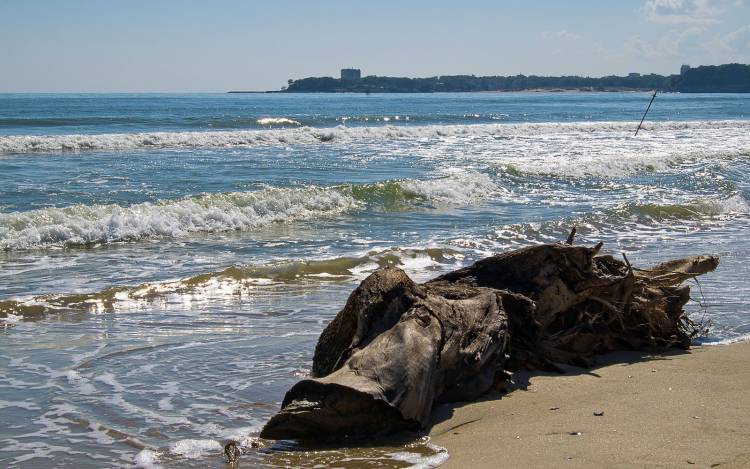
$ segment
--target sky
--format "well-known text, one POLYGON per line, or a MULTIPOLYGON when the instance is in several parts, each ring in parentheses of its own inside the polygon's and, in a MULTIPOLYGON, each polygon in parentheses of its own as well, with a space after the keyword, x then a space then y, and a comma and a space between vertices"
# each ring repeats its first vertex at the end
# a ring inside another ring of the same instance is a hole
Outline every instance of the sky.
POLYGON ((369 0, 182 1, 0 0, 0 92, 218 92, 230 90, 279 90, 288 80, 313 76, 338 76, 340 67, 357 67, 366 75, 423 77, 456 74, 493 75, 576 75, 599 76, 634 72, 667 74, 678 73, 681 64, 704 65, 734 62, 750 63, 750 0, 558 0, 520 1, 505 0, 417 1, 369 0))

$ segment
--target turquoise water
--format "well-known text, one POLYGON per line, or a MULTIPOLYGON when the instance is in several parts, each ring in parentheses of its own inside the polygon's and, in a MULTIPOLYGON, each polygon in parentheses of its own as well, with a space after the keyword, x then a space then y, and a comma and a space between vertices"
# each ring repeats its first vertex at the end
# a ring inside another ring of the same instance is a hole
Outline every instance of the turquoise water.
MULTIPOLYGON (((253 437, 278 406, 286 389, 308 372, 316 337, 360 280, 380 266, 397 264, 420 281, 493 253, 530 244, 562 240, 576 224, 579 243, 605 242, 605 249, 643 265, 695 253, 715 253, 723 257, 719 270, 701 280, 690 314, 714 323, 708 341, 732 340, 750 334, 747 235, 750 224, 750 95, 659 95, 640 134, 632 135, 650 96, 644 93, 485 93, 417 95, 0 95, 0 407, 0 463, 12 467, 98 467, 105 466, 223 467, 220 442, 253 437)), ((395 467, 438 463, 446 455, 426 441, 374 447, 307 451, 281 442, 243 456, 246 466, 322 465, 359 467, 369 459, 395 467)))

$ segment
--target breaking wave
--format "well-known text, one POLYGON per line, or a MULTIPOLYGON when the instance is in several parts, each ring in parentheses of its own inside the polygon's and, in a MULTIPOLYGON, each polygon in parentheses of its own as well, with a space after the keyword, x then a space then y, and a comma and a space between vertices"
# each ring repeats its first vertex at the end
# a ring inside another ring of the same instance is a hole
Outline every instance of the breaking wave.
POLYGON ((496 230, 491 238, 454 239, 444 246, 421 248, 393 248, 370 251, 354 255, 308 260, 281 260, 258 265, 238 265, 177 280, 130 286, 118 286, 91 293, 71 294, 57 294, 21 299, 0 300, 0 317, 10 318, 5 322, 37 317, 51 312, 88 311, 100 312, 117 310, 119 306, 132 310, 134 302, 146 302, 172 295, 193 295, 199 297, 237 295, 244 289, 267 285, 331 282, 346 282, 362 279, 379 268, 390 266, 400 267, 416 278, 421 276, 425 280, 444 271, 457 268, 474 258, 490 255, 496 251, 532 244, 561 241, 573 225, 577 226, 582 239, 599 240, 615 233, 621 236, 664 226, 686 226, 690 223, 750 215, 750 205, 739 194, 723 200, 700 200, 682 205, 626 204, 607 210, 572 218, 565 218, 547 222, 506 225, 496 230))
POLYGON ((183 237, 195 232, 212 232, 249 229, 271 223, 313 218, 339 213, 357 207, 357 202, 352 197, 338 191, 311 187, 304 189, 268 189, 255 192, 244 192, 208 194, 180 199, 123 206, 115 204, 85 206, 79 205, 61 208, 47 208, 30 211, 0 214, 0 249, 11 250, 44 247, 61 247, 137 240, 147 238, 166 238, 183 237))
POLYGON ((298 125, 296 126, 303 125, 298 121, 283 117, 267 117, 263 118, 260 118, 255 121, 259 125, 267 126, 280 125, 298 125))
MULTIPOLYGON (((82 134, 35 136, 0 136, 0 153, 60 152, 71 151, 120 150, 158 148, 245 147, 299 144, 306 145, 324 142, 348 142, 360 140, 425 139, 452 137, 490 137, 500 139, 528 138, 565 133, 589 134, 603 131, 621 134, 623 138, 629 135, 636 123, 630 122, 579 122, 573 123, 476 124, 466 125, 438 125, 422 126, 398 125, 321 128, 305 127, 259 130, 171 132, 124 133, 116 134, 82 134)), ((645 132, 679 132, 697 130, 717 130, 736 129, 743 132, 750 129, 750 121, 671 121, 648 123, 644 125, 645 132)), ((298 122, 285 118, 262 118, 255 122, 264 125, 302 125, 298 122)))
POLYGON ((490 177, 485 174, 471 171, 453 171, 440 178, 421 180, 398 180, 367 184, 348 186, 348 190, 355 199, 388 209, 399 209, 413 202, 423 201, 435 205, 461 205, 491 197, 509 197, 510 192, 494 183, 490 177))
POLYGON ((608 178, 623 178, 646 173, 655 173, 681 169, 695 164, 708 162, 717 163, 732 160, 750 155, 750 141, 745 148, 723 149, 718 151, 688 150, 670 153, 652 152, 654 153, 632 151, 626 153, 620 149, 620 155, 602 154, 577 155, 557 155, 534 158, 519 158, 512 161, 490 165, 496 172, 518 178, 532 177, 575 178, 599 177, 608 178))
POLYGON ((701 199, 690 203, 661 205, 657 204, 625 204, 618 207, 613 212, 614 216, 626 221, 654 221, 661 222, 673 220, 697 220, 709 217, 718 217, 750 213, 750 205, 741 195, 734 195, 724 199, 701 199))
POLYGON ((386 209, 400 209, 416 203, 460 205, 504 192, 485 175, 466 171, 452 172, 445 177, 429 180, 398 180, 372 184, 319 187, 312 186, 300 189, 282 188, 269 188, 253 192, 217 193, 123 206, 115 204, 91 205, 80 205, 58 208, 46 208, 23 212, 0 213, 0 251, 40 248, 81 246, 162 238, 182 238, 197 233, 204 233, 248 230, 270 224, 327 217, 368 206, 386 209))

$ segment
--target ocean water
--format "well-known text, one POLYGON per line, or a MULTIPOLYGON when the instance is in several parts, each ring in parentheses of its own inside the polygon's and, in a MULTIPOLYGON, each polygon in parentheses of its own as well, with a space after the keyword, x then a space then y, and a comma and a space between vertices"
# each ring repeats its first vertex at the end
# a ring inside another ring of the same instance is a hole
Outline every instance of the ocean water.
MULTIPOLYGON (((230 438, 249 443, 278 407, 285 391, 308 372, 316 337, 361 280, 380 266, 397 265, 421 281, 503 250, 564 239, 572 226, 578 226, 577 243, 604 242, 605 250, 643 266, 690 254, 720 254, 721 267, 694 285, 690 314, 713 325, 704 342, 732 341, 750 335, 750 238, 750 95, 659 95, 639 135, 632 135, 651 96, 646 93, 483 93, 411 95, 313 95, 251 94, 176 95, 0 95, 0 422, 0 465, 4 467, 225 467, 220 445, 230 438)), ((358 447, 309 449, 285 441, 246 451, 239 467, 433 467, 448 458, 444 450, 421 439, 358 447)))

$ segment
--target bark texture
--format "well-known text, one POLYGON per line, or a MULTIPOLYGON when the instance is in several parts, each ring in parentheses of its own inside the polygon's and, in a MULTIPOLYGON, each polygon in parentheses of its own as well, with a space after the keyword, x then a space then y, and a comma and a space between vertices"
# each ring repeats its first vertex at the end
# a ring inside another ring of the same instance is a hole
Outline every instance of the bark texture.
POLYGON ((592 247, 572 246, 572 232, 568 243, 533 246, 485 258, 468 267, 441 276, 423 284, 416 284, 399 268, 385 268, 370 275, 351 295, 344 307, 322 333, 315 350, 311 378, 300 381, 287 392, 280 411, 265 425, 260 437, 272 439, 323 439, 385 435, 401 430, 415 430, 428 426, 431 409, 436 403, 476 399, 513 371, 523 368, 557 369, 555 363, 589 366, 595 354, 624 349, 659 351, 675 346, 688 348, 699 327, 687 317, 682 306, 689 300, 689 287, 680 283, 718 267, 718 257, 700 256, 672 261, 645 270, 633 269, 623 255, 623 262, 608 255, 598 255, 602 244, 592 247))

